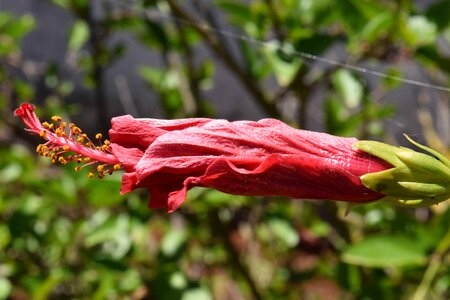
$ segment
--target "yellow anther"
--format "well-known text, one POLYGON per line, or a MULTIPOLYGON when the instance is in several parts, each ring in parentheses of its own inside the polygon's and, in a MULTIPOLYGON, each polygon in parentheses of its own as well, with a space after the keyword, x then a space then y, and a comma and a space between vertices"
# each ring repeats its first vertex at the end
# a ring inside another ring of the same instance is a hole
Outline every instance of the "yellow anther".
POLYGON ((84 160, 84 162, 89 162, 92 160, 88 157, 86 157, 82 160, 84 160))
POLYGON ((104 166, 102 165, 98 165, 97 168, 98 173, 99 172, 103 172, 104 170, 104 166))
POLYGON ((88 178, 93 178, 94 177, 94 173, 93 172, 89 172, 88 174, 88 178))
POLYGON ((121 164, 115 164, 113 167, 113 169, 117 171, 117 170, 121 169, 121 164))
POLYGON ((58 116, 52 116, 51 119, 55 122, 60 122, 62 118, 58 116))
POLYGON ((66 145, 62 147, 64 151, 69 151, 70 149, 71 148, 67 145, 66 145))
POLYGON ((84 141, 84 137, 80 136, 77 138, 77 142, 79 143, 83 143, 84 141))
POLYGON ((58 137, 61 137, 63 132, 61 129, 62 128, 56 128, 55 133, 58 137))
POLYGON ((62 164, 66 164, 67 162, 64 157, 59 157, 58 159, 58 163, 59 162, 62 164))
POLYGON ((101 133, 97 133, 95 136, 96 139, 98 140, 102 139, 102 134, 101 133))
POLYGON ((82 158, 77 158, 76 161, 77 163, 81 163, 83 161, 82 158))
POLYGON ((71 127, 72 133, 76 135, 81 134, 82 132, 82 130, 78 127, 74 125, 75 126, 71 127))
POLYGON ((46 138, 46 134, 45 130, 41 130, 39 134, 40 136, 41 137, 45 139, 46 138))
POLYGON ((50 129, 50 124, 49 123, 45 121, 45 122, 42 123, 43 127, 49 129, 50 129))
POLYGON ((76 166, 75 169, 76 173, 77 172, 81 170, 81 167, 80 166, 76 166))
POLYGON ((109 146, 110 145, 110 141, 108 139, 104 139, 106 140, 102 143, 105 145, 109 146))

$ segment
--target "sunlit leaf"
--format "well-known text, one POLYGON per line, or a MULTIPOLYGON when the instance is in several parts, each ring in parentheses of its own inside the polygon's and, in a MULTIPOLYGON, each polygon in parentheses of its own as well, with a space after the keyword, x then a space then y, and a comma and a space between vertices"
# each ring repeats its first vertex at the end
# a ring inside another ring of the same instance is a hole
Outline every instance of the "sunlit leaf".
POLYGON ((286 220, 278 219, 273 219, 269 221, 269 226, 274 234, 276 238, 283 242, 287 246, 291 248, 296 246, 299 242, 300 240, 298 234, 286 220))
POLYGON ((180 229, 173 229, 167 233, 164 237, 161 243, 161 252, 165 255, 169 257, 173 256, 174 255, 178 252, 185 242, 187 238, 186 233, 184 230, 180 229))
POLYGON ((422 265, 426 262, 426 257, 422 248, 418 247, 414 240, 408 238, 403 236, 385 235, 366 237, 360 242, 350 246, 342 253, 342 259, 347 263, 369 267, 384 267, 388 268, 393 267, 402 267, 422 265))
POLYGON ((345 103, 348 108, 355 108, 359 104, 362 99, 363 95, 363 88, 360 82, 356 79, 354 75, 347 70, 343 69, 340 69, 332 75, 332 82, 335 88, 338 93, 340 99, 345 103))
POLYGON ((265 56, 267 60, 271 67, 276 79, 280 86, 287 86, 294 78, 302 64, 301 60, 293 55, 294 49, 291 47, 285 46, 281 47, 277 42, 273 42, 264 47, 265 56))
POLYGON ((437 28, 435 24, 430 22, 426 17, 422 16, 412 16, 407 20, 406 27, 404 31, 404 35, 405 39, 410 45, 415 46, 419 46, 429 44, 435 41, 437 37, 437 28))
POLYGON ((194 289, 190 289, 184 292, 181 299, 184 300, 211 300, 213 299, 211 294, 206 290, 201 288, 198 288, 194 289))
POLYGON ((0 278, 0 299, 8 299, 8 297, 9 297, 13 287, 11 283, 7 278, 1 277, 0 278))
POLYGON ((89 28, 85 21, 81 20, 76 20, 72 26, 69 33, 68 38, 68 48, 73 51, 79 50, 87 41, 89 38, 90 33, 89 28))

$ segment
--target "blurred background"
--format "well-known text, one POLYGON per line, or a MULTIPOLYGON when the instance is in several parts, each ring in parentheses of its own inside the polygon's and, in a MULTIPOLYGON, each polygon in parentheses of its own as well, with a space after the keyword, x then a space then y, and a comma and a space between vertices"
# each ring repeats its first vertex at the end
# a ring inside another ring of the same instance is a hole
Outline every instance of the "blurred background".
POLYGON ((75 173, 72 166, 55 166, 35 154, 38 139, 27 134, 12 112, 23 101, 33 102, 44 120, 55 114, 74 122, 91 134, 108 131, 111 117, 122 114, 158 118, 206 117, 255 120, 267 117, 280 119, 295 127, 406 145, 401 134, 406 133, 418 141, 449 155, 450 131, 449 81, 450 63, 450 0, 372 0, 256 0, 252 1, 224 0, 161 1, 139 0, 0 0, 0 299, 180 299, 187 300, 234 299, 450 299, 450 210, 447 202, 431 208, 405 209, 378 203, 357 207, 346 216, 346 206, 332 202, 234 196, 207 189, 193 188, 182 208, 171 214, 147 208, 148 193, 141 191, 119 196, 120 173, 100 180, 89 180, 84 172, 75 173), (407 79, 421 84, 408 84, 407 79))

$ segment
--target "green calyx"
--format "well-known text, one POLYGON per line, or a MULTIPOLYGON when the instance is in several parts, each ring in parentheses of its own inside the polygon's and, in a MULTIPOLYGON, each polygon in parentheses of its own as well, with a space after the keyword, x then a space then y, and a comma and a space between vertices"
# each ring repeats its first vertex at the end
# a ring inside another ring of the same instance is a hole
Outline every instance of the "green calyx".
POLYGON ((386 170, 374 173, 369 173, 361 176, 361 181, 367 188, 385 195, 381 200, 388 201, 402 206, 415 207, 424 207, 433 205, 446 200, 450 198, 450 161, 445 156, 434 150, 418 143, 405 135, 406 138, 414 145, 429 153, 429 154, 420 153, 405 147, 398 147, 374 141, 360 141, 355 143, 353 147, 377 157, 391 164, 393 167, 386 170))

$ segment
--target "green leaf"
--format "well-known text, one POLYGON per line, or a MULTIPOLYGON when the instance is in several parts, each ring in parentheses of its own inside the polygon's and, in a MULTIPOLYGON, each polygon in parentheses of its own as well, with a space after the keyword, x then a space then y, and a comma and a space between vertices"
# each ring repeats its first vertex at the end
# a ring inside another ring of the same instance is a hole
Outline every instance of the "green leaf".
POLYGON ((260 58, 260 54, 249 42, 245 41, 239 41, 241 51, 245 65, 245 69, 248 70, 249 76, 256 80, 261 80, 268 72, 267 64, 262 60, 260 58))
POLYGON ((368 21, 372 19, 384 10, 385 8, 375 1, 365 0, 367 1, 353 0, 337 0, 336 7, 340 15, 339 20, 345 28, 349 33, 358 33, 361 27, 362 29, 364 25, 366 25, 368 21))
POLYGON ((273 219, 269 221, 269 226, 272 231, 277 239, 282 241, 287 246, 291 248, 296 247, 300 240, 296 230, 290 225, 290 223, 285 220, 281 219, 273 219))
POLYGON ((442 0, 436 2, 431 5, 430 6, 426 12, 426 15, 428 19, 436 24, 439 30, 441 30, 448 26, 450 23, 449 15, 450 9, 450 1, 446 0, 442 0))
POLYGON ((120 282, 119 286, 122 291, 131 292, 136 291, 136 290, 142 282, 141 277, 138 271, 134 269, 128 269, 127 271, 123 273, 123 278, 120 282))
POLYGON ((186 288, 188 284, 187 280, 183 273, 181 272, 175 272, 170 275, 169 283, 172 288, 181 290, 186 288))
POLYGON ((0 277, 0 299, 7 299, 9 296, 11 292, 13 287, 10 281, 6 278, 0 277))
POLYGON ((54 270, 39 286, 34 292, 33 299, 38 300, 42 300, 47 299, 49 298, 51 293, 56 286, 63 280, 64 275, 62 271, 60 270, 54 270))
POLYGON ((185 230, 179 229, 172 229, 165 235, 161 243, 161 252, 166 256, 171 257, 175 255, 181 248, 187 240, 187 236, 185 230))
POLYGON ((401 71, 397 68, 390 68, 385 71, 385 74, 389 75, 386 77, 382 78, 383 85, 390 89, 394 89, 400 86, 402 83, 401 81, 396 78, 402 78, 404 77, 401 71))
POLYGON ((214 84, 214 80, 215 66, 214 62, 211 60, 207 59, 206 58, 199 68, 199 75, 200 85, 203 90, 208 90, 212 88, 214 84))
POLYGON ((116 217, 112 217, 89 233, 88 234, 85 240, 85 244, 87 247, 91 247, 102 244, 102 251, 110 257, 117 260, 123 257, 129 251, 132 242, 129 233, 129 219, 128 215, 123 214, 116 217))
POLYGON ((437 26, 433 23, 428 20, 425 16, 411 16, 407 21, 405 30, 403 31, 405 40, 412 46, 420 46, 430 44, 436 40, 437 36, 437 26))
POLYGON ((252 14, 249 8, 249 5, 247 4, 242 3, 238 1, 222 0, 218 0, 217 2, 216 0, 216 5, 228 13, 227 15, 231 22, 233 23, 242 25, 248 22, 251 22, 252 18, 252 14))
POLYGON ((4 168, 0 170, 0 182, 4 184, 4 183, 8 183, 16 180, 20 177, 23 172, 23 170, 22 166, 18 163, 11 163, 4 168))
POLYGON ((21 52, 19 47, 21 39, 34 28, 35 24, 34 18, 29 15, 25 15, 18 18, 9 13, 1 12, 0 13, 0 56, 10 54, 16 52, 21 52))
POLYGON ((196 288, 194 289, 190 289, 184 292, 182 296, 181 300, 212 300, 213 298, 209 291, 205 290, 207 289, 200 288, 196 288))
POLYGON ((335 38, 329 35, 321 34, 314 34, 312 36, 298 40, 295 44, 295 50, 303 52, 310 54, 318 55, 322 53, 328 49, 334 42, 335 38))
POLYGON ((390 11, 386 11, 381 13, 374 17, 370 19, 368 23, 364 27, 359 34, 359 37, 363 40, 368 42, 372 42, 376 40, 383 34, 387 33, 387 31, 391 28, 394 21, 394 14, 390 11))
POLYGON ((363 87, 353 74, 351 74, 348 70, 340 69, 333 74, 331 79, 334 86, 338 94, 340 99, 342 99, 348 108, 353 108, 357 107, 360 103, 363 96, 363 87))
POLYGON ((358 243, 350 246, 342 254, 342 261, 352 264, 369 267, 402 267, 422 265, 426 264, 427 258, 423 250, 419 247, 417 245, 415 241, 404 236, 384 235, 375 236, 369 237, 358 243))
POLYGON ((90 34, 89 28, 85 21, 81 20, 76 20, 72 26, 69 32, 68 39, 68 48, 73 51, 77 51, 78 50, 86 43, 89 38, 90 34))
POLYGON ((34 93, 33 87, 30 84, 18 79, 14 79, 13 82, 15 92, 17 93, 19 98, 24 99, 30 99, 33 97, 34 93))
POLYGON ((285 86, 289 85, 294 78, 302 64, 301 60, 292 56, 292 53, 295 51, 292 46, 288 45, 281 45, 276 41, 274 42, 268 43, 264 50, 267 60, 270 65, 275 77, 277 81, 280 86, 285 86))
POLYGON ((9 229, 6 225, 2 224, 0 224, 0 251, 1 251, 10 243, 11 239, 11 235, 9 229))
POLYGON ((166 31, 164 27, 160 24, 154 22, 148 21, 145 24, 145 33, 140 34, 140 38, 149 46, 153 48, 162 49, 166 51, 170 48, 172 43, 171 38, 166 31))
POLYGON ((124 196, 120 195, 118 186, 120 186, 120 174, 115 173, 105 178, 100 182, 95 181, 97 180, 89 180, 87 184, 88 194, 89 203, 96 207, 104 207, 116 205, 120 205, 124 200, 124 196), (116 193, 112 193, 112 191, 116 191, 116 193), (105 197, 106 194, 109 197, 105 197))
POLYGON ((9 25, 6 33, 8 34, 15 39, 18 40, 24 37, 24 35, 28 34, 35 26, 35 19, 30 15, 24 15, 19 18, 14 18, 12 22, 9 25))

